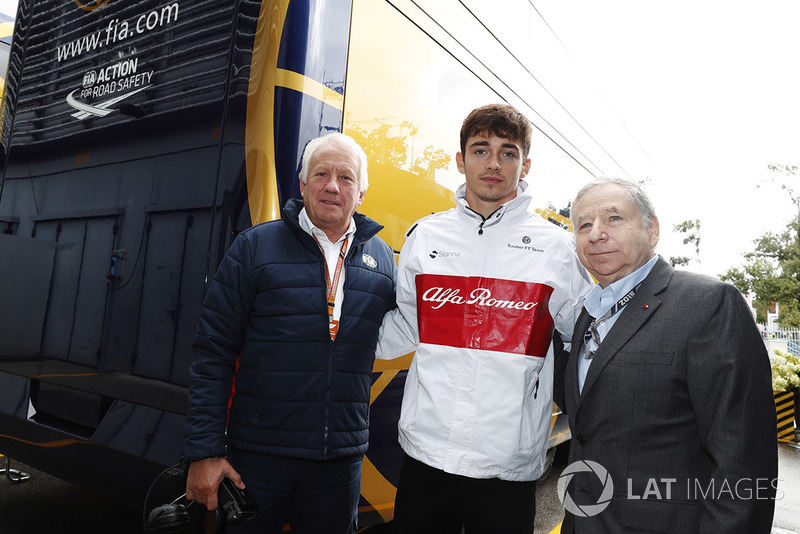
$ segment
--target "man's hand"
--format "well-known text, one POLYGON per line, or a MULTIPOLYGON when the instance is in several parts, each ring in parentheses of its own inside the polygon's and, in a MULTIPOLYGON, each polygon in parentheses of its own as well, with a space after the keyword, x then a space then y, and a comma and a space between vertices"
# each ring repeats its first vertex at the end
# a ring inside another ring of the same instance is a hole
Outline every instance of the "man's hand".
POLYGON ((230 478, 237 488, 244 490, 245 486, 240 475, 229 463, 224 457, 212 457, 190 463, 186 489, 186 495, 188 499, 205 505, 208 510, 216 510, 217 504, 218 488, 224 478, 230 478))

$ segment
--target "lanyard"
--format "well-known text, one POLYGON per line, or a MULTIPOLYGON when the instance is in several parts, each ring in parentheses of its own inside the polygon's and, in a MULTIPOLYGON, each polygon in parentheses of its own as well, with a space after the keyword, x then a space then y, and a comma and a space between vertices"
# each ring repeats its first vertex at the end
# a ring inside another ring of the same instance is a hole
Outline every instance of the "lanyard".
POLYGON ((596 328, 596 324, 612 316, 621 310, 633 297, 641 285, 640 283, 624 296, 610 309, 605 312, 601 317, 592 320, 584 336, 584 348, 583 357, 590 360, 594 355, 601 342, 600 336, 596 328), (590 341, 594 341, 596 346, 594 350, 590 350, 587 345, 590 341))
POLYGON ((334 320, 335 299, 338 288, 340 276, 347 250, 349 236, 346 236, 340 250, 337 263, 332 280, 329 270, 326 252, 315 235, 314 237, 323 254, 325 271, 327 294, 327 301, 329 321, 329 327, 331 340, 334 340, 338 331, 339 321, 334 320))

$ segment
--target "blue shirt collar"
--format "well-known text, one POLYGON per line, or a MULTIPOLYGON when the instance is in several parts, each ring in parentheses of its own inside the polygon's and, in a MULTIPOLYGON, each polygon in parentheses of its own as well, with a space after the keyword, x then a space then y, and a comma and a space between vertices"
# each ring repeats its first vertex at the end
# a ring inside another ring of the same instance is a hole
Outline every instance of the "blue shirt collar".
POLYGON ((584 298, 584 306, 589 314, 593 317, 599 317, 613 306, 620 299, 645 279, 652 269, 660 256, 654 255, 651 259, 638 269, 621 279, 614 282, 605 288, 603 288, 598 284, 591 289, 584 298))

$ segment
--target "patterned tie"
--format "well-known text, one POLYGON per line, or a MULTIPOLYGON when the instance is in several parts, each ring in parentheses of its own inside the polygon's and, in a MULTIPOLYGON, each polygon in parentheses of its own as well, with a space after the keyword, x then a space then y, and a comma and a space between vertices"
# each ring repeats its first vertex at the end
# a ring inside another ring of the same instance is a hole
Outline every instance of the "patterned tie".
POLYGON ((601 340, 599 333, 596 328, 597 323, 601 322, 617 313, 624 308, 627 303, 631 300, 641 285, 640 283, 618 301, 612 308, 607 311, 599 318, 593 318, 584 335, 584 340, 583 357, 588 360, 592 359, 599 347, 601 340))
POLYGON ((593 318, 584 335, 584 344, 583 357, 586 359, 592 359, 599 347, 601 340, 598 332, 596 326, 597 319, 593 318), (593 347, 591 349, 589 345, 593 343, 593 347))

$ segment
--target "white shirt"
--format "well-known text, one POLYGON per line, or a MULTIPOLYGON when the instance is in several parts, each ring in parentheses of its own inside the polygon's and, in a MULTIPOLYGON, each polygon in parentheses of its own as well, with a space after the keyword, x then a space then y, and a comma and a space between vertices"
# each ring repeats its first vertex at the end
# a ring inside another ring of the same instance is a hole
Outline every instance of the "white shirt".
MULTIPOLYGON (((342 235, 336 243, 332 243, 325 232, 314 225, 307 213, 305 207, 300 211, 299 218, 299 222, 302 229, 315 238, 324 254, 331 278, 334 275, 342 245, 345 238, 349 236, 347 247, 345 251, 345 257, 352 245, 352 237, 356 231, 356 224, 351 217, 350 225, 346 233, 342 235)), ((333 320, 338 321, 341 315, 341 310, 344 294, 345 270, 343 265, 339 278, 334 301, 333 320)))

